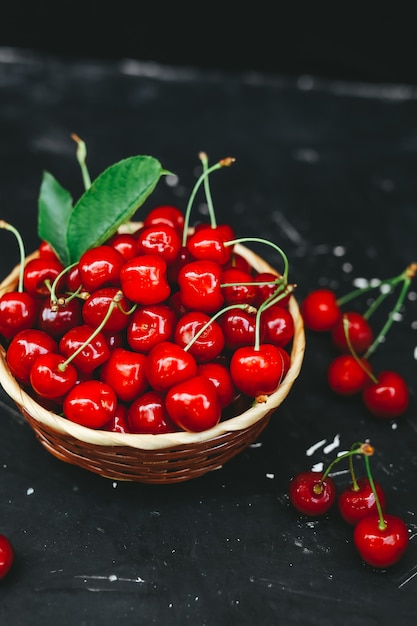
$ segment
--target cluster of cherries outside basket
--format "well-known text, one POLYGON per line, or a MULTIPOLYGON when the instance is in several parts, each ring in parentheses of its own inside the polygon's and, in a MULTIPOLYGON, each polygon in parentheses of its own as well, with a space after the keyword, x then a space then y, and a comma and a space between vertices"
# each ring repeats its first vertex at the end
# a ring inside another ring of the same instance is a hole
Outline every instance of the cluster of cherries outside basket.
POLYGON ((294 333, 294 322, 287 305, 293 288, 288 282, 288 262, 283 251, 270 242, 253 238, 236 239, 231 225, 217 224, 210 193, 209 176, 214 170, 231 165, 234 159, 225 158, 209 168, 206 154, 200 153, 203 171, 195 186, 185 213, 172 206, 158 206, 149 211, 141 224, 126 224, 132 213, 146 199, 162 174, 169 174, 152 158, 140 156, 145 188, 132 197, 121 190, 127 209, 112 206, 106 215, 97 203, 110 183, 115 186, 119 175, 125 187, 131 160, 122 161, 99 178, 93 195, 85 160, 85 146, 79 137, 77 154, 86 186, 85 201, 78 202, 75 210, 67 193, 50 174, 44 174, 39 203, 39 231, 42 241, 34 257, 26 259, 20 235, 12 225, 2 221, 2 227, 16 234, 22 252, 18 287, 2 296, 0 303, 0 333, 6 345, 7 364, 17 381, 42 405, 74 422, 92 428, 128 433, 164 433, 179 430, 198 432, 214 427, 241 395, 261 403, 277 389, 290 367, 289 347, 294 333), (236 244, 253 241, 274 247, 284 264, 283 274, 257 273, 237 251, 236 244), (211 221, 189 228, 190 214, 196 192, 203 184, 211 221))

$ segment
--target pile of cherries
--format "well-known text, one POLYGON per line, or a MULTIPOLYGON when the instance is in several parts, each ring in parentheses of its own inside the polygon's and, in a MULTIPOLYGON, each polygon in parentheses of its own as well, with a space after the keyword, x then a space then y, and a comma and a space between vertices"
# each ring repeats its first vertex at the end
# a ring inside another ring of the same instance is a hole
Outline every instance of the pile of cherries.
POLYGON ((319 333, 329 333, 332 343, 338 354, 330 363, 327 373, 327 381, 331 389, 336 393, 343 396, 360 395, 365 406, 373 416, 383 419, 395 419, 404 414, 409 406, 410 395, 408 385, 404 377, 397 372, 389 369, 374 374, 370 358, 382 342, 395 319, 395 315, 401 311, 406 295, 417 272, 417 263, 412 263, 399 275, 366 287, 357 288, 339 299, 332 290, 324 288, 312 291, 305 298, 300 307, 306 328, 319 333), (380 331, 376 333, 371 323, 370 318, 382 304, 398 287, 400 291, 396 301, 380 331), (378 291, 378 295, 363 313, 352 308, 346 311, 343 305, 371 291, 378 291))
POLYGON ((400 517, 386 512, 386 497, 382 486, 373 479, 370 467, 369 457, 374 454, 374 448, 368 443, 358 443, 353 445, 349 451, 338 456, 330 463, 325 471, 306 470, 293 477, 289 485, 289 498, 292 505, 301 513, 310 517, 326 515, 336 503, 341 518, 353 528, 353 538, 354 544, 364 562, 372 567, 385 569, 397 563, 406 551, 409 540, 408 527, 400 517), (331 472, 335 464, 346 458, 349 460, 351 483, 339 493, 331 472), (357 478, 353 464, 353 458, 361 456, 365 459, 366 475, 357 478))
POLYGON ((141 223, 120 230, 102 244, 85 251, 77 262, 65 268, 50 245, 43 240, 36 253, 26 260, 19 232, 4 220, 0 226, 14 233, 20 243, 21 257, 19 284, 0 298, 0 333, 5 347, 8 366, 20 385, 42 405, 72 421, 87 427, 125 433, 166 433, 180 430, 199 432, 213 427, 242 406, 242 399, 248 404, 262 402, 279 387, 290 366, 290 347, 294 332, 294 321, 287 305, 294 287, 288 283, 288 262, 282 250, 270 242, 253 238, 236 239, 233 229, 227 224, 217 224, 212 210, 210 221, 189 228, 188 217, 177 206, 165 205, 152 208, 141 223), (257 272, 235 248, 237 243, 253 241, 273 246, 285 264, 283 273, 257 272))

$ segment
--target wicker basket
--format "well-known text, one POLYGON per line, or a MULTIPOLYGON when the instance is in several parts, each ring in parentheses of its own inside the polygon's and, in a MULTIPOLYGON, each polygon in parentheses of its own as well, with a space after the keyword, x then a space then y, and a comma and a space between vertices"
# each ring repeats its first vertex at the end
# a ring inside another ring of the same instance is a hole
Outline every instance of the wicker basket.
MULTIPOLYGON (((35 433, 42 445, 57 458, 113 480, 137 481, 144 483, 171 483, 184 481, 195 478, 220 467, 256 440, 267 425, 271 416, 287 396, 301 369, 305 347, 304 326, 296 300, 292 295, 289 306, 295 325, 295 332, 291 347, 291 366, 277 391, 269 396, 266 402, 245 408, 242 413, 222 421, 215 427, 200 433, 180 432, 154 435, 124 434, 91 429, 81 426, 45 409, 22 389, 9 370, 4 349, 0 346, 0 383, 7 394, 14 402, 35 433)), ((236 245, 236 251, 247 259, 258 272, 276 272, 264 260, 242 245, 236 245)), ((0 285, 0 295, 15 288, 18 282, 19 266, 15 268, 0 285)))

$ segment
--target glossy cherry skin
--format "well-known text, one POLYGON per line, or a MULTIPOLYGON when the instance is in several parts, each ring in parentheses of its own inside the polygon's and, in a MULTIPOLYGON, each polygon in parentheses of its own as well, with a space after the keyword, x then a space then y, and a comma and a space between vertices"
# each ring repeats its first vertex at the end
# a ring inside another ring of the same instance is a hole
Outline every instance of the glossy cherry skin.
POLYGON ((123 257, 125 261, 137 256, 138 252, 137 247, 137 242, 136 238, 133 233, 115 233, 107 242, 107 244, 115 248, 123 257))
POLYGON ((12 545, 9 539, 4 535, 0 533, 0 580, 4 579, 9 572, 13 564, 14 560, 14 550, 12 545))
POLYGON ((327 513, 332 506, 336 499, 337 493, 336 486, 332 478, 328 476, 323 479, 323 472, 318 472, 310 470, 300 473, 291 479, 289 486, 289 496, 291 504, 300 512, 305 515, 312 516, 318 516, 327 513))
POLYGON ((187 248, 193 258, 197 260, 210 260, 222 265, 229 261, 232 253, 233 246, 225 246, 225 239, 223 233, 215 228, 206 227, 206 228, 197 229, 187 240, 187 248))
POLYGON ((102 366, 100 370, 100 380, 106 383, 113 388, 119 400, 127 403, 133 401, 147 389, 148 383, 146 376, 146 355, 120 347, 113 349, 108 359, 102 366))
MULTIPOLYGON (((352 484, 341 492, 338 497, 338 509, 343 519, 349 524, 353 526, 357 524, 360 519, 372 513, 377 513, 377 507, 374 493, 367 477, 363 477, 356 480, 357 488, 356 490, 352 484)), ((374 484, 375 488, 381 508, 384 511, 386 507, 386 501, 385 494, 381 485, 374 480, 374 484)))
POLYGON ((221 278, 222 288, 222 292, 224 299, 224 305, 230 305, 240 303, 252 304, 254 302, 256 295, 256 286, 247 283, 255 282, 252 276, 249 272, 236 268, 229 268, 223 270, 221 278))
POLYGON ((168 264, 174 262, 177 258, 180 252, 182 243, 180 236, 174 227, 166 224, 153 224, 142 229, 137 238, 137 246, 139 254, 154 254, 162 257, 168 264))
POLYGON ((404 521, 400 518, 396 516, 388 514, 384 514, 384 520, 387 528, 381 529, 378 514, 373 513, 360 520, 356 525, 353 532, 353 537, 354 543, 363 561, 372 567, 385 569, 397 563, 404 554, 408 546, 409 540, 409 536, 407 527, 404 521))
POLYGON ((232 268, 239 269, 252 275, 252 267, 248 261, 242 255, 237 253, 234 249, 230 258, 223 266, 224 270, 232 268))
MULTIPOLYGON (((101 324, 108 313, 111 304, 119 290, 115 287, 103 287, 92 292, 82 305, 82 319, 84 323, 92 328, 96 328, 101 324)), ((130 321, 129 312, 133 304, 122 294, 120 301, 113 308, 109 317, 101 330, 105 334, 113 334, 119 332, 127 327, 130 321)))
POLYGON ((222 329, 225 341, 225 346, 229 351, 233 351, 237 348, 244 346, 254 346, 256 321, 255 314, 237 308, 226 311, 218 318, 219 324, 222 329))
POLYGON ((189 262, 180 269, 178 275, 178 283, 181 300, 184 306, 190 310, 201 311, 208 313, 212 313, 220 310, 223 304, 224 300, 221 290, 221 276, 222 270, 220 265, 213 261, 203 261, 199 261, 189 262))
POLYGON ((39 355, 35 360, 30 371, 30 383, 32 388, 37 395, 44 398, 55 400, 59 400, 65 396, 76 384, 78 379, 78 373, 75 367, 71 363, 65 365, 65 356, 64 358, 60 353, 49 352, 39 355), (65 366, 65 369, 59 369, 65 366))
POLYGON ((64 399, 63 404, 63 410, 65 417, 71 421, 90 428, 97 429, 101 428, 113 418, 117 409, 118 403, 116 395, 113 389, 104 382, 96 380, 87 380, 81 382, 71 389, 64 399))
MULTIPOLYGON (((59 274, 63 271, 64 267, 57 259, 47 258, 42 258, 38 257, 30 260, 25 264, 23 282, 24 290, 35 297, 44 297, 49 295, 51 286, 57 278, 59 274)), ((57 285, 57 291, 64 291, 66 282, 65 276, 62 276, 57 285)))
POLYGON ((175 327, 177 320, 176 315, 173 309, 165 304, 156 304, 152 305, 140 306, 135 310, 130 319, 126 334, 126 338, 129 345, 133 350, 145 353, 147 353, 157 344, 163 341, 169 341, 173 339, 175 327))
POLYGON ((157 391, 164 391, 181 382, 196 375, 197 371, 197 362, 193 356, 178 345, 172 342, 161 342, 154 346, 147 356, 146 367, 146 374, 148 381, 153 389, 157 391))
POLYGON ((178 430, 177 426, 174 424, 169 416, 165 407, 165 397, 162 393, 151 390, 146 392, 132 402, 128 409, 128 420, 130 432, 140 434, 160 434, 174 432, 178 430))
POLYGON ((58 303, 56 306, 49 298, 45 298, 43 302, 39 305, 37 320, 37 327, 56 339, 58 339, 74 326, 81 324, 83 320, 82 315, 82 301, 77 298, 73 298, 67 301, 63 295, 62 297, 58 297, 58 303))
POLYGON ((160 205, 151 209, 147 214, 143 221, 143 226, 146 227, 152 225, 166 224, 176 229, 178 234, 182 235, 185 220, 183 212, 178 207, 171 205, 160 205))
POLYGON ((27 292, 12 291, 3 294, 0 299, 0 333, 7 341, 21 330, 31 328, 34 326, 37 316, 38 308, 38 304, 35 298, 27 292))
POLYGON ((170 296, 171 289, 167 279, 167 262, 160 256, 151 254, 147 254, 132 258, 124 264, 120 272, 120 280, 122 289, 126 297, 133 302, 142 305, 162 303, 170 296))
POLYGON ((234 383, 237 389, 248 396, 256 398, 262 396, 269 395, 275 391, 285 376, 288 360, 283 354, 286 351, 278 346, 270 344, 261 344, 258 350, 251 346, 245 346, 237 349, 233 354, 230 361, 230 372, 234 383))
POLYGON ((87 292, 92 292, 102 287, 113 286, 119 286, 119 277, 121 269, 125 261, 124 257, 117 249, 110 245, 104 244, 99 246, 89 249, 82 254, 78 264, 78 269, 82 285, 87 292))
POLYGON ((219 361, 211 361, 213 362, 200 363, 197 367, 197 374, 205 376, 215 385, 218 395, 220 403, 222 408, 225 408, 230 405, 237 395, 237 391, 234 384, 228 367, 223 363, 219 361))
POLYGON ((218 323, 214 319, 212 322, 209 315, 205 313, 197 311, 185 313, 177 322, 174 333, 174 341, 184 349, 188 345, 203 327, 206 328, 189 347, 189 351, 195 358, 198 363, 211 361, 222 353, 225 343, 223 333, 218 323))
POLYGON ((372 372, 372 368, 368 361, 362 358, 360 362, 350 354, 342 354, 333 359, 328 368, 327 377, 329 387, 336 393, 343 396, 350 396, 361 392, 371 381, 370 375, 366 372, 372 372))
POLYGON ((216 426, 220 420, 221 416, 221 407, 217 391, 215 385, 205 376, 197 375, 170 388, 166 394, 165 403, 168 414, 174 423, 180 428, 189 432, 200 432, 216 426))
POLYGON ((312 331, 321 332, 330 331, 340 318, 341 312, 334 292, 328 289, 317 289, 306 296, 300 307, 305 326, 312 331))
POLYGON ((293 317, 288 309, 280 304, 275 304, 264 310, 261 315, 261 330, 262 338, 265 343, 269 343, 283 347, 287 346, 293 338, 295 329, 293 317))
POLYGON ((59 259, 57 255, 52 247, 49 243, 45 241, 41 241, 40 245, 39 243, 38 249, 39 257, 45 259, 51 259, 55 261, 59 261, 59 259))
POLYGON ((114 414, 110 420, 106 422, 102 429, 107 431, 124 434, 131 433, 130 427, 128 421, 128 409, 126 405, 121 402, 117 404, 116 410, 114 414))
POLYGON ((92 339, 89 339, 95 331, 95 329, 86 325, 80 325, 74 327, 64 334, 59 341, 59 350, 62 355, 68 358, 85 343, 88 342, 84 347, 80 353, 73 357, 72 363, 79 371, 85 375, 89 375, 106 361, 110 354, 110 350, 104 334, 100 332, 92 339))
MULTIPOLYGON (((258 307, 264 302, 272 296, 280 294, 284 291, 284 287, 282 277, 270 272, 262 272, 255 275, 254 282, 259 283, 256 287, 256 296, 253 304, 258 307)), ((279 305, 284 307, 288 306, 291 294, 288 294, 279 299, 279 305)))
POLYGON ((34 362, 39 355, 51 352, 58 352, 58 347, 57 343, 49 334, 37 329, 24 329, 16 334, 9 343, 6 354, 7 363, 13 376, 23 385, 28 385, 30 382, 30 371, 34 362))
POLYGON ((405 413, 409 405, 409 391, 408 386, 403 377, 393 371, 382 371, 378 376, 376 383, 372 383, 367 385, 362 392, 362 399, 365 405, 374 416, 385 419, 393 419, 399 417, 405 413))
POLYGON ((348 312, 343 314, 341 318, 336 323, 332 329, 331 334, 333 345, 339 350, 344 353, 351 353, 345 333, 345 320, 347 323, 347 331, 350 343, 355 353, 359 355, 364 354, 372 343, 374 336, 373 330, 366 319, 360 313, 354 312, 348 312))

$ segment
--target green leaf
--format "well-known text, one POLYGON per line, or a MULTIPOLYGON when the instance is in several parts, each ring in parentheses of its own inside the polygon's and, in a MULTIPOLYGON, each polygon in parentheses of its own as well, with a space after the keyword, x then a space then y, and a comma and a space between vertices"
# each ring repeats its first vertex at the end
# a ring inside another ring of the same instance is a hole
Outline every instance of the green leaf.
POLYGON ((49 172, 44 172, 38 202, 38 234, 41 240, 45 240, 49 243, 65 266, 70 262, 70 254, 67 244, 66 232, 68 223, 73 207, 73 200, 71 194, 59 184, 59 183, 49 172))
POLYGON ((103 172, 83 194, 72 210, 66 229, 66 245, 68 249, 70 263, 77 262, 87 249, 100 245, 115 233, 119 226, 130 219, 155 188, 161 176, 168 173, 155 158, 141 155, 125 159, 111 166, 103 172))

